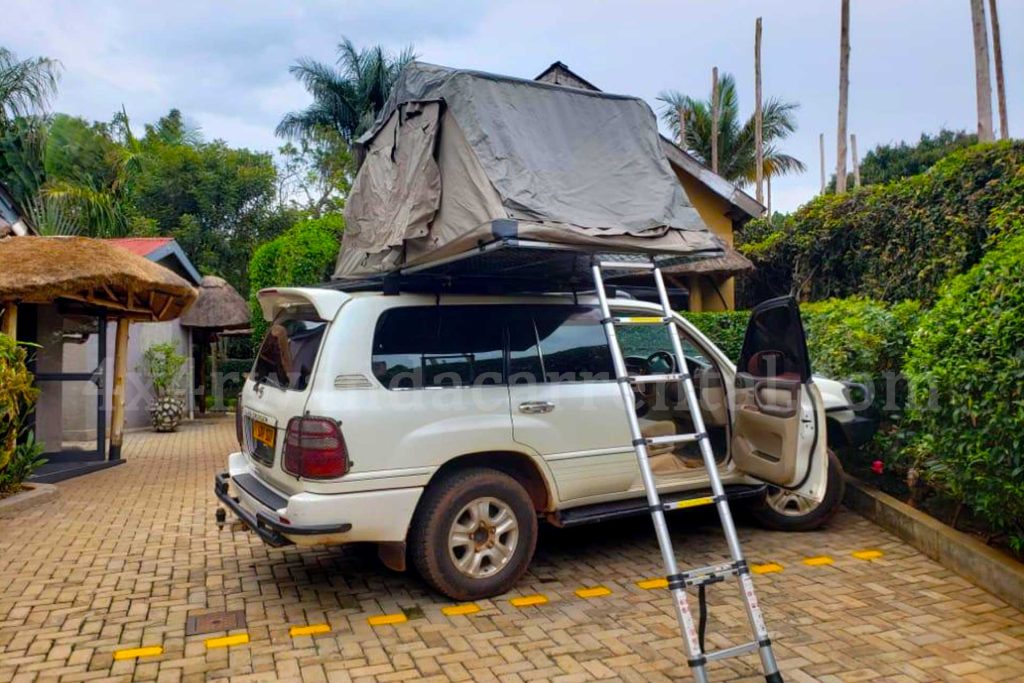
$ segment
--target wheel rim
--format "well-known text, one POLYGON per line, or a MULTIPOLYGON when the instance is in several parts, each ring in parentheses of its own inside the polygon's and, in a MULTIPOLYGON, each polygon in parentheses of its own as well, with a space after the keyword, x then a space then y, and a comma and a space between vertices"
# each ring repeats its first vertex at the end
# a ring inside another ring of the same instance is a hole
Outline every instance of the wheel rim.
POLYGON ((510 506, 503 501, 492 497, 480 497, 465 505, 455 518, 449 532, 448 544, 450 557, 455 567, 462 573, 472 578, 485 578, 495 575, 512 559, 520 537, 518 521, 510 506))
POLYGON ((792 491, 769 486, 765 501, 770 508, 779 514, 790 517, 800 517, 812 513, 821 503, 792 491))

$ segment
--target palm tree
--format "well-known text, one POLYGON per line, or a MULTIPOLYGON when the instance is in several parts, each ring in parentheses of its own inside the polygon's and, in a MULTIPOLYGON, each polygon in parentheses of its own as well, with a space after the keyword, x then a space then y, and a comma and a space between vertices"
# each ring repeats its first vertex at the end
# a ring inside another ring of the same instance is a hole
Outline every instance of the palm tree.
MULTIPOLYGON (((742 121, 740 117, 734 76, 725 72, 720 78, 718 92, 719 99, 718 150, 718 173, 730 181, 743 186, 756 180, 755 116, 742 121)), ((661 117, 672 131, 677 142, 706 165, 711 166, 712 98, 699 100, 675 91, 664 91, 657 98, 666 105, 661 117), (685 140, 680 140, 680 113, 683 117, 685 140)), ((769 97, 765 102, 762 109, 764 150, 763 161, 763 173, 766 178, 804 171, 806 167, 803 162, 780 151, 777 144, 796 130, 795 112, 800 105, 769 97)))
POLYGON ((8 49, 0 46, 0 129, 6 128, 13 119, 45 109, 51 98, 56 94, 60 65, 58 61, 43 57, 20 60, 8 49))
POLYGON ((349 145, 371 126, 384 105, 402 68, 416 57, 410 47, 395 56, 379 45, 359 51, 349 39, 343 38, 337 49, 338 55, 337 66, 316 61, 310 58, 301 58, 289 70, 314 98, 313 103, 303 110, 286 114, 278 125, 276 131, 279 136, 291 138, 315 138, 318 131, 327 130, 341 137, 349 145))

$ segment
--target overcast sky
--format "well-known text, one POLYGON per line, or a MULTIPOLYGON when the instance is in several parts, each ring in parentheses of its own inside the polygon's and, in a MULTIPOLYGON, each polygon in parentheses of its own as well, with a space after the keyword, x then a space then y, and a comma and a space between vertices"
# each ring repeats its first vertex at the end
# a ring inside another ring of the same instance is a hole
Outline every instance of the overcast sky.
MULTIPOLYGON (((783 147, 808 165, 808 172, 775 181, 774 208, 788 211, 816 194, 819 185, 818 134, 825 133, 828 173, 835 168, 839 0, 675 0, 617 3, 588 0, 486 2, 479 0, 412 1, 240 0, 115 1, 1 0, 0 43, 23 57, 44 55, 62 60, 64 72, 55 110, 107 121, 123 104, 134 122, 148 122, 176 106, 209 137, 260 150, 277 149, 273 128, 284 112, 302 107, 310 100, 286 69, 300 55, 331 61, 338 38, 345 35, 361 46, 379 43, 397 50, 411 44, 423 60, 531 78, 558 59, 602 89, 641 96, 657 109, 657 93, 667 88, 707 97, 712 66, 736 74, 742 114, 751 112, 753 93, 753 31, 756 16, 764 20, 763 69, 765 94, 799 102, 798 131, 783 147)), ((852 0, 851 41, 850 132, 856 133, 861 155, 875 144, 917 137, 944 127, 975 129, 974 76, 969 0, 852 0)), ((999 0, 1011 133, 1024 137, 1024 0, 999 0)))

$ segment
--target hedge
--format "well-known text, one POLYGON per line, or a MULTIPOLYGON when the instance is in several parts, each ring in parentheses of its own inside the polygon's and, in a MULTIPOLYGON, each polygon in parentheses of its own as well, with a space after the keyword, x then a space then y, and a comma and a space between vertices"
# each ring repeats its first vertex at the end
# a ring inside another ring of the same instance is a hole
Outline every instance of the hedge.
POLYGON ((868 186, 841 195, 827 194, 816 198, 772 226, 762 220, 752 222, 737 234, 739 249, 757 265, 757 270, 741 282, 741 302, 748 305, 776 295, 799 292, 806 301, 860 295, 889 302, 911 299, 932 303, 942 283, 974 266, 994 243, 1010 232, 1024 214, 1024 141, 1005 141, 969 147, 949 155, 925 173, 881 185, 868 186))
POLYGON ((341 237, 344 227, 343 217, 338 214, 331 214, 320 218, 300 221, 276 238, 260 246, 254 254, 249 266, 250 297, 253 325, 253 341, 256 345, 262 340, 267 324, 264 320, 256 295, 260 289, 273 286, 308 286, 323 283, 329 278, 339 251, 341 237))
MULTIPOLYGON (((916 325, 921 310, 918 302, 908 301, 891 306, 863 297, 853 297, 845 299, 834 299, 802 305, 801 309, 812 367, 815 373, 838 379, 880 379, 887 373, 897 373, 901 369, 903 352, 916 325)), ((750 311, 686 313, 682 314, 712 340, 734 361, 739 358, 750 311)))
POLYGON ((911 402, 904 427, 913 435, 901 456, 926 482, 960 502, 996 531, 1006 533, 1013 550, 1024 551, 1024 230, 988 253, 975 268, 947 283, 933 309, 924 315, 908 350, 905 371, 911 387, 911 402))

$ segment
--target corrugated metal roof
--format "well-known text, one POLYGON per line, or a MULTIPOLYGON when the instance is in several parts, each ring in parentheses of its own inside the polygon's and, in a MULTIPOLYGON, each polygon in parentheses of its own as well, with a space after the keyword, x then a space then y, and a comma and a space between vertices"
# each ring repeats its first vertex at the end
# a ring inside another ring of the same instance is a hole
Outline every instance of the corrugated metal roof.
POLYGON ((146 256, 172 242, 174 238, 168 237, 135 237, 131 238, 114 238, 105 240, 140 256, 146 256))

